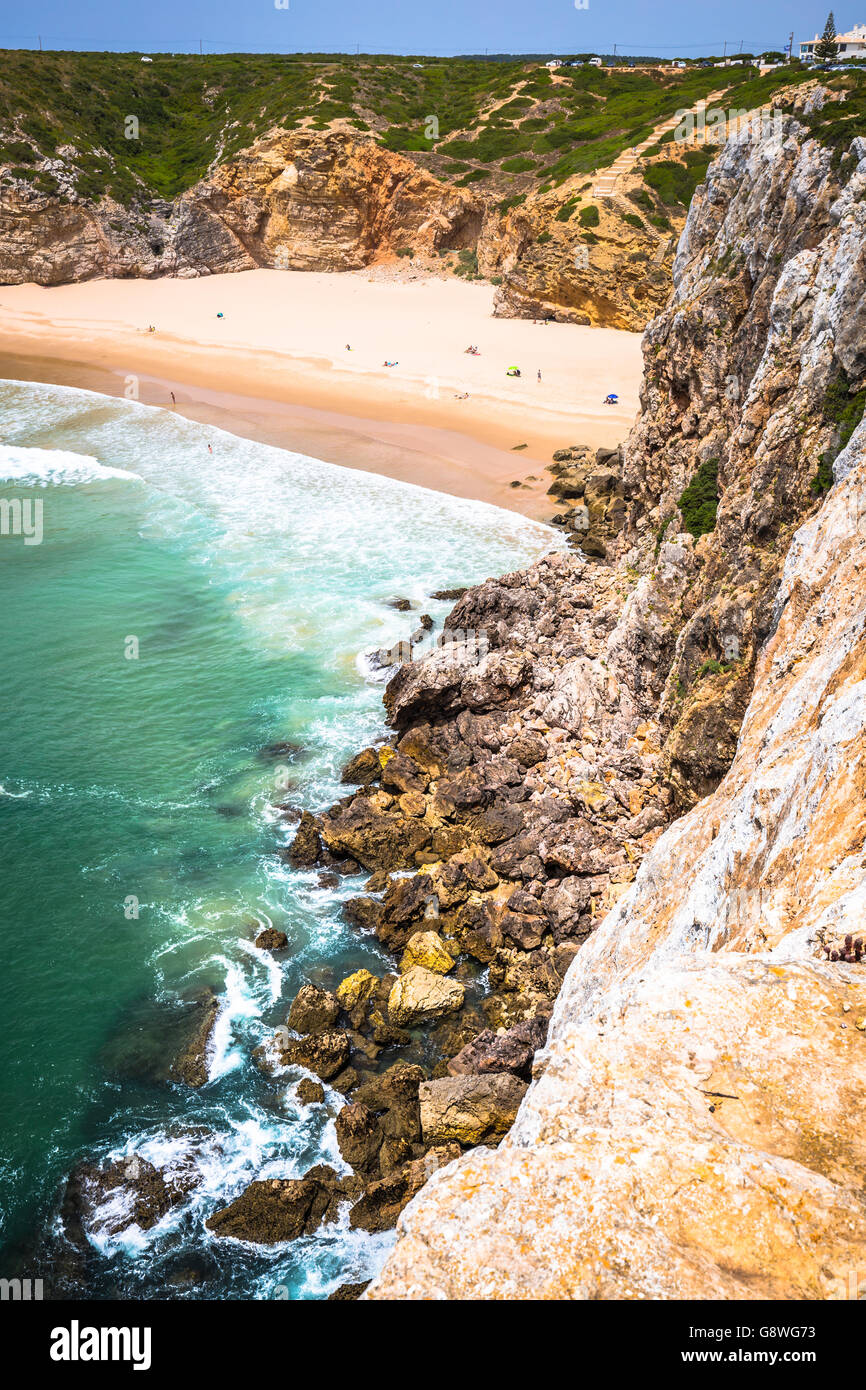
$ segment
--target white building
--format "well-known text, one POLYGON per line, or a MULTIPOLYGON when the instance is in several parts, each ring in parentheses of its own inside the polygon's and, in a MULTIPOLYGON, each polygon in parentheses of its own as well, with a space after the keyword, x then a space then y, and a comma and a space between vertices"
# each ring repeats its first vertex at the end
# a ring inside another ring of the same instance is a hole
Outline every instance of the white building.
MULTIPOLYGON (((866 24, 853 25, 849 32, 836 35, 835 40, 837 48, 837 53, 840 58, 849 58, 853 56, 866 56, 866 24)), ((813 40, 800 42, 799 53, 800 59, 808 61, 813 59, 815 46, 821 41, 821 35, 817 34, 813 40)))

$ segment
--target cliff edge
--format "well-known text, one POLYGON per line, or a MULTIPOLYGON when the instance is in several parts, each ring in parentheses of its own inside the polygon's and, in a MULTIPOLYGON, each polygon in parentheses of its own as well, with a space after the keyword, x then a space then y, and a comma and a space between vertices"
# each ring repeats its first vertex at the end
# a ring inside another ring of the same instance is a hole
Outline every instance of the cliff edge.
POLYGON ((862 964, 866 871, 863 840, 866 736, 866 425, 866 337, 860 289, 866 245, 866 145, 856 137, 842 162, 792 120, 782 133, 738 135, 728 143, 693 204, 678 253, 674 299, 647 331, 643 412, 625 448, 624 480, 628 507, 612 569, 633 581, 618 620, 591 664, 632 720, 654 710, 671 788, 685 811, 650 847, 633 882, 574 954, 514 1126, 498 1148, 476 1147, 436 1172, 399 1217, 397 1245, 366 1298, 829 1298, 846 1296, 866 1239, 861 1113, 866 1084, 866 973, 862 964))

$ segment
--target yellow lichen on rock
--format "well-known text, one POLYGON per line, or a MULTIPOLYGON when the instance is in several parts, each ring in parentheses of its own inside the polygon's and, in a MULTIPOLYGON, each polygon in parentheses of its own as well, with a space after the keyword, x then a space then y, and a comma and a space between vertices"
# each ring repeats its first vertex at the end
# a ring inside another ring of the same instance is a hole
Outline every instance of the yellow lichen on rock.
POLYGON ((369 998, 378 984, 377 978, 370 972, 365 969, 360 969, 344 979, 337 988, 335 993, 342 1007, 348 1011, 352 1009, 369 998))
POLYGON ((416 965, 441 975, 447 974, 453 969, 455 962, 445 947, 441 937, 435 932, 422 930, 414 933, 407 942, 400 964, 400 970, 403 975, 416 965))

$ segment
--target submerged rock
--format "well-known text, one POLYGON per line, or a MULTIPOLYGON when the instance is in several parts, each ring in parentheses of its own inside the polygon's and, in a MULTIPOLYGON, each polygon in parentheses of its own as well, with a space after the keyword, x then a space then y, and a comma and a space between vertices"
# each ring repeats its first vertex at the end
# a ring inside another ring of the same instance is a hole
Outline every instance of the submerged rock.
POLYGON ((172 1065, 171 1074, 175 1078, 197 1089, 208 1081, 207 1057, 208 1048, 219 1011, 219 1001, 212 989, 204 990, 195 998, 190 1031, 186 1041, 179 1051, 172 1065))
POLYGON ((260 949, 274 951, 286 948, 288 944, 287 934, 275 928, 269 927, 260 932, 254 941, 254 945, 260 949))

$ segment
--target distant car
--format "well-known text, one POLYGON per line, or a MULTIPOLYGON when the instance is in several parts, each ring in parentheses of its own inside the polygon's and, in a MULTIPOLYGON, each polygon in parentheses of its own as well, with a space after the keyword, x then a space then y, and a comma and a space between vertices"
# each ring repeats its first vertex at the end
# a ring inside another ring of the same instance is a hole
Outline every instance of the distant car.
POLYGON ((140 60, 143 63, 150 63, 154 60, 148 56, 142 56, 140 60))

